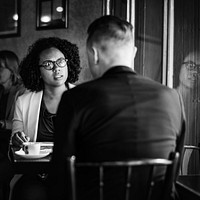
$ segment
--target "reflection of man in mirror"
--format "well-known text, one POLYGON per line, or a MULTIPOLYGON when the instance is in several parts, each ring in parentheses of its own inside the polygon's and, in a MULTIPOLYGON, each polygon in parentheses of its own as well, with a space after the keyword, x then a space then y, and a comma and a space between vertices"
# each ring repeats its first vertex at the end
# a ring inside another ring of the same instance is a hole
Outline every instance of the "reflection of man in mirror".
MULTIPOLYGON (((193 51, 188 54, 183 61, 182 65, 181 66, 179 77, 179 84, 177 88, 178 92, 179 91, 183 98, 185 108, 186 120, 187 118, 186 127, 185 144, 188 145, 193 145, 198 146, 200 139, 200 88, 199 80, 200 70, 200 51, 193 51)), ((188 171, 194 171, 195 162, 195 159, 191 165, 193 165, 193 167, 190 166, 190 170, 188 171)))

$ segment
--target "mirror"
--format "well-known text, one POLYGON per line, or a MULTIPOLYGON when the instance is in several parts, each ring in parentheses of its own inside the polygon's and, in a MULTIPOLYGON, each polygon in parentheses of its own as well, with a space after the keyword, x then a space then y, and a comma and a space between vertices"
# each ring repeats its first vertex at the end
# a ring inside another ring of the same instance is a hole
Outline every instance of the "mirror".
MULTIPOLYGON (((199 11, 200 5, 200 1, 178 0, 174 1, 174 11, 174 64, 173 62, 174 70, 174 77, 173 75, 174 88, 176 88, 182 96, 185 109, 186 119, 186 124, 185 145, 192 145, 197 146, 200 142, 200 39, 199 35, 200 25, 199 11)), ((200 171, 199 155, 194 152, 189 159, 189 165, 187 173, 190 174, 198 174, 200 171)))
POLYGON ((0 37, 8 37, 19 36, 20 34, 20 9, 19 0, 1 0, 0 5, 0 37))

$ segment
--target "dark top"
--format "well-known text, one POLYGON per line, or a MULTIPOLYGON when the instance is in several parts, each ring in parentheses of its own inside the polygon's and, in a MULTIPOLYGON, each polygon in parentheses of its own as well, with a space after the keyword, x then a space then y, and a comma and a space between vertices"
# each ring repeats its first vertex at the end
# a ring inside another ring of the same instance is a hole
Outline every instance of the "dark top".
MULTIPOLYGON (((185 123, 184 118, 184 112, 181 102, 181 98, 176 91, 150 79, 136 74, 133 70, 128 67, 122 66, 117 66, 110 69, 101 77, 92 81, 81 84, 63 94, 57 112, 55 132, 54 149, 52 159, 53 169, 48 177, 53 179, 53 185, 57 190, 56 195, 60 194, 60 199, 67 194, 66 189, 66 185, 67 177, 62 176, 66 169, 65 161, 68 156, 75 155, 78 161, 110 161, 143 158, 168 158, 171 151, 176 151, 181 152, 183 147, 184 132, 182 132, 185 123)), ((77 193, 81 195, 84 194, 81 199, 93 199, 96 188, 93 174, 89 178, 90 168, 88 172, 83 174, 83 178, 79 180, 83 193, 77 193)), ((108 175, 117 178, 118 174, 114 172, 108 175)), ((155 174, 156 177, 164 173, 163 170, 155 174)), ((112 199, 122 198, 115 192, 115 196, 112 199)), ((112 179, 112 185, 117 184, 116 180, 112 179)), ((140 190, 140 194, 144 193, 140 190)), ((116 188, 116 191, 121 191, 116 188)))
POLYGON ((53 143, 54 127, 54 123, 56 115, 57 114, 53 114, 48 111, 45 104, 43 98, 42 100, 40 112, 38 128, 37 141, 41 142, 52 141, 53 143))
MULTIPOLYGON (((45 104, 44 99, 42 99, 40 112, 38 128, 37 141, 40 142, 44 142, 48 141, 49 142, 53 142, 53 136, 55 131, 54 126, 55 122, 56 114, 53 114, 48 111, 45 104)), ((66 85, 66 86, 69 91, 69 84, 66 85)))
MULTIPOLYGON (((8 159, 7 157, 8 153, 8 149, 10 140, 12 126, 12 122, 15 106, 15 104, 17 97, 24 93, 25 89, 22 84, 20 85, 14 85, 10 88, 9 92, 5 93, 5 89, 4 89, 3 85, 0 84, 0 120, 5 120, 6 124, 6 127, 0 130, 0 159, 2 156, 6 159, 8 159)), ((3 173, 5 172, 3 171, 2 171, 3 173)), ((0 167, 1 168, 0 171, 2 168, 0 167)))
POLYGON ((4 93, 4 91, 2 97, 1 95, 0 104, 0 120, 4 120, 6 115, 6 110, 8 99, 8 97, 9 93, 4 93))
POLYGON ((12 126, 12 122, 15 106, 15 104, 17 97, 23 94, 25 90, 24 86, 22 84, 20 85, 15 85, 10 88, 9 92, 5 95, 4 88, 1 84, 0 87, 0 119, 6 120, 6 129, 10 130, 11 133, 12 126), (4 116, 3 118, 1 117, 4 116))

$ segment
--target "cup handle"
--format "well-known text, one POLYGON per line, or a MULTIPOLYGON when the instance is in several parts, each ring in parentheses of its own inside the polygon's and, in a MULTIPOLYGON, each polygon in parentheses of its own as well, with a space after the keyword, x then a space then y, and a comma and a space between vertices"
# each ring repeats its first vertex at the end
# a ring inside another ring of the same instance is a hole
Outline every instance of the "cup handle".
POLYGON ((24 145, 23 146, 23 152, 24 150, 25 154, 29 154, 28 150, 28 146, 24 145))

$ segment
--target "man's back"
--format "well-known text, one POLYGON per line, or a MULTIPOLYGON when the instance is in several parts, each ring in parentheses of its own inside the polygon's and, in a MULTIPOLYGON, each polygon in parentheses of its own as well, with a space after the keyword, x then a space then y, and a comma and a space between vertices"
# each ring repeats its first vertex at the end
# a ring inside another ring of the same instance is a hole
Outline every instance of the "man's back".
MULTIPOLYGON (((114 16, 103 16, 93 21, 88 28, 87 49, 88 60, 90 71, 95 80, 78 86, 64 93, 60 102, 57 114, 55 141, 52 162, 59 174, 54 174, 54 179, 53 183, 61 197, 65 189, 69 177, 64 177, 65 166, 64 162, 68 156, 75 155, 78 161, 90 161, 123 160, 139 158, 168 158, 170 152, 176 150, 181 152, 183 143, 184 134, 180 136, 182 125, 184 122, 180 100, 177 92, 160 84, 143 77, 136 75, 133 69, 134 59, 136 52, 136 47, 134 47, 133 26, 128 22, 120 19, 114 16), (58 176, 59 180, 55 180, 58 176)), ((80 184, 78 195, 83 199, 95 199, 96 189, 95 172, 88 170, 78 173, 78 184, 80 184)), ((113 186, 119 183, 114 179, 118 177, 123 181, 125 175, 114 171, 109 171, 107 179, 109 186, 113 186)), ((122 193, 119 186, 111 192, 110 188, 105 191, 109 199, 121 199, 122 193)), ((138 174, 136 185, 143 182, 144 172, 138 174)), ((163 170, 159 170, 155 175, 157 178, 164 174, 163 170)), ((143 194, 141 190, 139 194, 143 194)))
MULTIPOLYGON (((78 161, 100 161, 123 160, 139 158, 168 158, 170 153, 175 150, 183 138, 180 137, 181 128, 183 121, 182 110, 178 94, 177 92, 151 80, 137 75, 130 68, 118 66, 111 69, 104 74, 101 78, 89 83, 83 84, 71 90, 63 95, 58 112, 57 120, 59 124, 56 132, 64 134, 60 136, 61 140, 65 138, 63 142, 65 156, 76 155, 78 161), (69 123, 72 119, 74 123, 69 123), (78 98, 81 96, 85 98, 78 98)), ((92 190, 90 186, 94 186, 94 174, 87 170, 79 174, 80 184, 80 188, 84 191, 78 194, 86 194, 91 195, 92 190), (89 184, 85 184, 88 180, 89 184)), ((111 171, 111 176, 112 184, 116 183, 113 178, 120 174, 111 171)), ((163 175, 163 171, 158 171, 157 176, 163 175)))
MULTIPOLYGON (((177 140, 181 127, 181 120, 182 115, 181 106, 177 92, 150 80, 137 75, 128 68, 124 67, 117 67, 110 70, 101 78, 89 84, 84 84, 75 88, 75 90, 71 90, 70 94, 66 94, 67 98, 70 97, 66 106, 70 104, 74 105, 76 115, 74 116, 77 120, 73 125, 76 130, 75 135, 77 144, 75 152, 79 160, 110 160, 149 157, 162 157, 167 158, 170 152, 175 150, 177 140), (78 97, 84 95, 84 98, 80 99, 78 97)), ((66 102, 65 94, 62 100, 66 102)))

